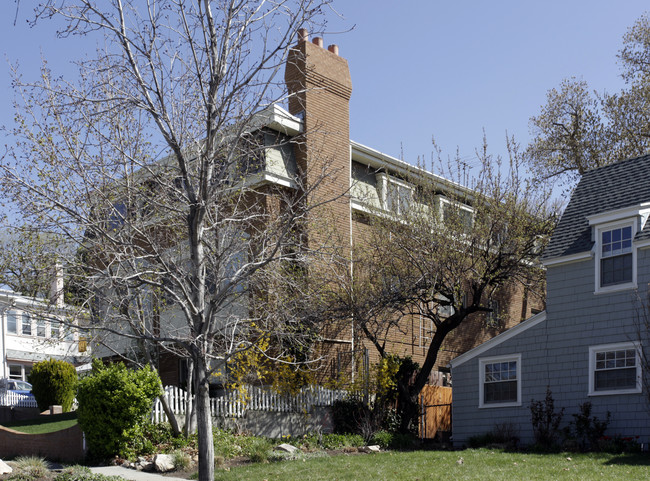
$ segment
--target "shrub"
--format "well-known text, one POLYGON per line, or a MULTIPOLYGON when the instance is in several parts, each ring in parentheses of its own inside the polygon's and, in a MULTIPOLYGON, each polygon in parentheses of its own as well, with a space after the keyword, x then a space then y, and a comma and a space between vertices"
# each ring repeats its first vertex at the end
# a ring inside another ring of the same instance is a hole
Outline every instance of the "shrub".
POLYGON ((246 444, 243 448, 243 454, 249 457, 252 462, 264 462, 268 461, 271 451, 271 446, 270 442, 266 439, 254 437, 250 437, 246 444))
POLYGON ((615 454, 641 452, 641 447, 638 442, 640 436, 631 436, 625 437, 618 434, 614 436, 603 436, 597 440, 597 450, 615 454))
POLYGON ((93 360, 93 374, 79 381, 77 397, 79 402, 78 416, 79 424, 85 433, 90 456, 100 459, 123 453, 127 449, 128 441, 136 435, 149 414, 155 397, 161 394, 160 382, 157 374, 148 367, 136 370, 128 369, 121 363, 104 366, 99 360, 93 360))
POLYGON ((38 404, 39 409, 43 411, 47 409, 52 405, 61 405, 64 412, 70 412, 75 395, 77 376, 75 368, 69 363, 62 361, 52 359, 35 363, 28 377, 29 382, 32 384, 32 391, 38 404))
POLYGON ((372 437, 371 443, 378 445, 382 448, 387 448, 391 446, 393 442, 394 433, 386 431, 379 431, 372 437))
POLYGON ((487 433, 470 437, 468 443, 471 448, 476 448, 488 446, 499 445, 508 448, 515 448, 519 441, 518 431, 515 425, 509 422, 502 423, 497 423, 491 431, 487 433))
POLYGON ((324 434, 321 441, 323 449, 340 449, 348 447, 357 447, 362 446, 365 444, 362 436, 357 434, 339 434, 336 433, 332 434, 324 434))
POLYGON ((221 457, 225 459, 229 459, 235 456, 240 455, 242 450, 237 441, 237 437, 229 431, 215 428, 213 430, 213 440, 215 456, 221 457))
POLYGON ((349 399, 339 400, 334 402, 331 409, 334 428, 334 432, 338 434, 351 433, 359 433, 362 422, 362 420, 370 416, 369 409, 361 401, 349 399))
POLYGON ((190 455, 180 450, 176 450, 171 453, 173 460, 175 470, 183 471, 188 469, 191 464, 191 460, 190 455))
POLYGON ((92 473, 89 468, 77 465, 63 469, 52 481, 123 481, 124 478, 117 476, 110 476, 97 473, 92 473))
POLYGON ((22 478, 33 479, 45 477, 49 471, 49 464, 45 459, 35 456, 21 456, 14 459, 16 472, 15 474, 22 478))
POLYGON ((557 445, 560 424, 564 413, 564 407, 558 412, 555 411, 554 402, 550 388, 547 387, 546 394, 544 401, 531 401, 530 407, 531 417, 535 439, 539 447, 545 449, 551 449, 557 445))
POLYGON ((591 415, 592 409, 592 405, 589 401, 579 405, 579 412, 572 415, 574 419, 570 423, 566 431, 567 437, 575 439, 582 450, 592 450, 598 448, 599 440, 604 437, 604 434, 610 422, 611 414, 608 410, 605 421, 602 421, 595 416, 591 415))

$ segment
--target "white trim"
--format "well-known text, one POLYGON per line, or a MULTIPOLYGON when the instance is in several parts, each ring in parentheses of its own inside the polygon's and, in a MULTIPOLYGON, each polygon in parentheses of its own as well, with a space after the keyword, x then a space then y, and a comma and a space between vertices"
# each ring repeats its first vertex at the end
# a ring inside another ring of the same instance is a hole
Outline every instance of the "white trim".
MULTIPOLYGON (((351 152, 351 159, 375 168, 387 168, 391 171, 405 178, 426 179, 433 182, 434 185, 440 185, 441 189, 456 194, 473 198, 474 192, 469 188, 423 169, 414 166, 406 162, 354 141, 350 140, 351 152)), ((421 183, 416 180, 414 183, 421 183)))
POLYGON ((451 368, 455 368, 459 366, 494 347, 495 347, 530 328, 531 328, 546 320, 546 311, 542 311, 517 325, 472 349, 450 361, 451 368))
POLYGON ((642 392, 641 346, 637 340, 632 342, 622 342, 618 343, 597 345, 589 347, 589 377, 588 396, 595 396, 629 394, 637 394, 642 392), (636 353, 636 387, 629 389, 602 391, 595 391, 595 356, 597 352, 620 350, 634 349, 636 353))
POLYGON ((643 224, 641 230, 650 213, 650 202, 646 202, 640 204, 619 209, 599 213, 594 215, 586 216, 590 226, 613 222, 623 221, 637 216, 641 216, 643 220, 643 224))
POLYGON ((582 261, 591 259, 593 257, 593 253, 591 251, 587 251, 570 255, 545 259, 541 261, 543 266, 547 267, 552 266, 582 261))
POLYGON ((479 402, 478 406, 480 409, 489 408, 516 407, 521 406, 521 353, 499 356, 494 356, 483 358, 479 358, 479 402), (513 401, 494 403, 484 403, 485 368, 485 364, 491 364, 505 362, 511 362, 516 361, 517 400, 513 401))
POLYGON ((639 249, 644 249, 650 247, 650 239, 647 239, 640 241, 632 243, 639 249))
POLYGON ((598 225, 595 229, 595 242, 594 246, 595 256, 595 265, 594 294, 604 294, 637 288, 637 248, 634 242, 634 239, 637 233, 637 222, 633 219, 628 219, 625 221, 619 221, 598 225), (626 227, 631 227, 631 247, 632 261, 632 281, 630 282, 601 286, 601 271, 602 251, 602 233, 606 231, 625 228, 626 227))

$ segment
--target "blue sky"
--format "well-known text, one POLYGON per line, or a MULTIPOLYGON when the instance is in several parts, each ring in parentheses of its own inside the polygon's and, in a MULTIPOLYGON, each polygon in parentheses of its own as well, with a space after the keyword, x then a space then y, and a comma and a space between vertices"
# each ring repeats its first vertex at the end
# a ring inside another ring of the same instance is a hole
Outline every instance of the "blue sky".
MULTIPOLYGON (((415 163, 418 156, 430 157, 432 135, 447 154, 453 154, 458 147, 461 156, 471 164, 475 148, 481 145, 484 128, 492 151, 497 154, 504 154, 506 130, 524 146, 529 138, 528 120, 544 105, 547 90, 558 85, 564 77, 581 76, 596 90, 616 91, 622 88, 616 56, 623 34, 647 8, 647 2, 632 0, 621 2, 598 0, 528 2, 507 0, 442 2, 438 1, 336 0, 334 6, 343 18, 331 15, 328 30, 324 35, 325 45, 336 43, 349 63, 354 87, 351 103, 351 139, 386 153, 415 163)), ((14 27, 15 3, 5 0, 0 21, 0 42, 4 58, 0 65, 0 124, 10 125, 13 117, 8 63, 19 62, 24 79, 37 77, 42 53, 54 72, 65 76, 71 61, 95 46, 82 42, 55 39, 52 25, 43 24, 34 30, 26 26, 31 2, 21 1, 17 22, 14 27)))

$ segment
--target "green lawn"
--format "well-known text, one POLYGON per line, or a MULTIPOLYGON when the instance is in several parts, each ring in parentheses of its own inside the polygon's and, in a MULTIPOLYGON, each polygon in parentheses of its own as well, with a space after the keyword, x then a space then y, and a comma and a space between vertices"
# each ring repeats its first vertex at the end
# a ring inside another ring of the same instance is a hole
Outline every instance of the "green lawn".
POLYGON ((21 421, 15 421, 10 423, 4 424, 5 427, 28 434, 41 434, 65 429, 77 424, 77 412, 70 412, 56 415, 43 415, 33 419, 21 421))
POLYGON ((650 480, 650 456, 646 454, 640 455, 582 454, 537 454, 513 453, 487 449, 449 451, 390 452, 368 455, 348 455, 292 461, 276 462, 231 468, 230 472, 216 468, 215 480, 302 480, 442 480, 446 481, 467 480, 495 481, 512 480, 625 480, 650 480))

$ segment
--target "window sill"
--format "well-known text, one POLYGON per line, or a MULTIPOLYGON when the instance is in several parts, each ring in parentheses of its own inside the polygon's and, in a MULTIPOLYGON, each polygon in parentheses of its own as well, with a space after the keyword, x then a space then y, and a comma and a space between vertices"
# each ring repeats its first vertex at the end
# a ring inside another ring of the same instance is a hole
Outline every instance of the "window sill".
POLYGON ((481 404, 479 405, 479 409, 495 408, 514 407, 519 407, 523 404, 520 402, 509 402, 505 403, 493 403, 481 404))
POLYGON ((614 293, 622 291, 632 290, 637 289, 637 285, 634 281, 630 283, 620 284, 597 288, 594 292, 595 295, 614 293))
POLYGON ((597 391, 589 392, 587 396, 607 396, 616 395, 635 394, 639 394, 643 391, 639 388, 635 388, 633 389, 616 390, 602 391, 597 391))

